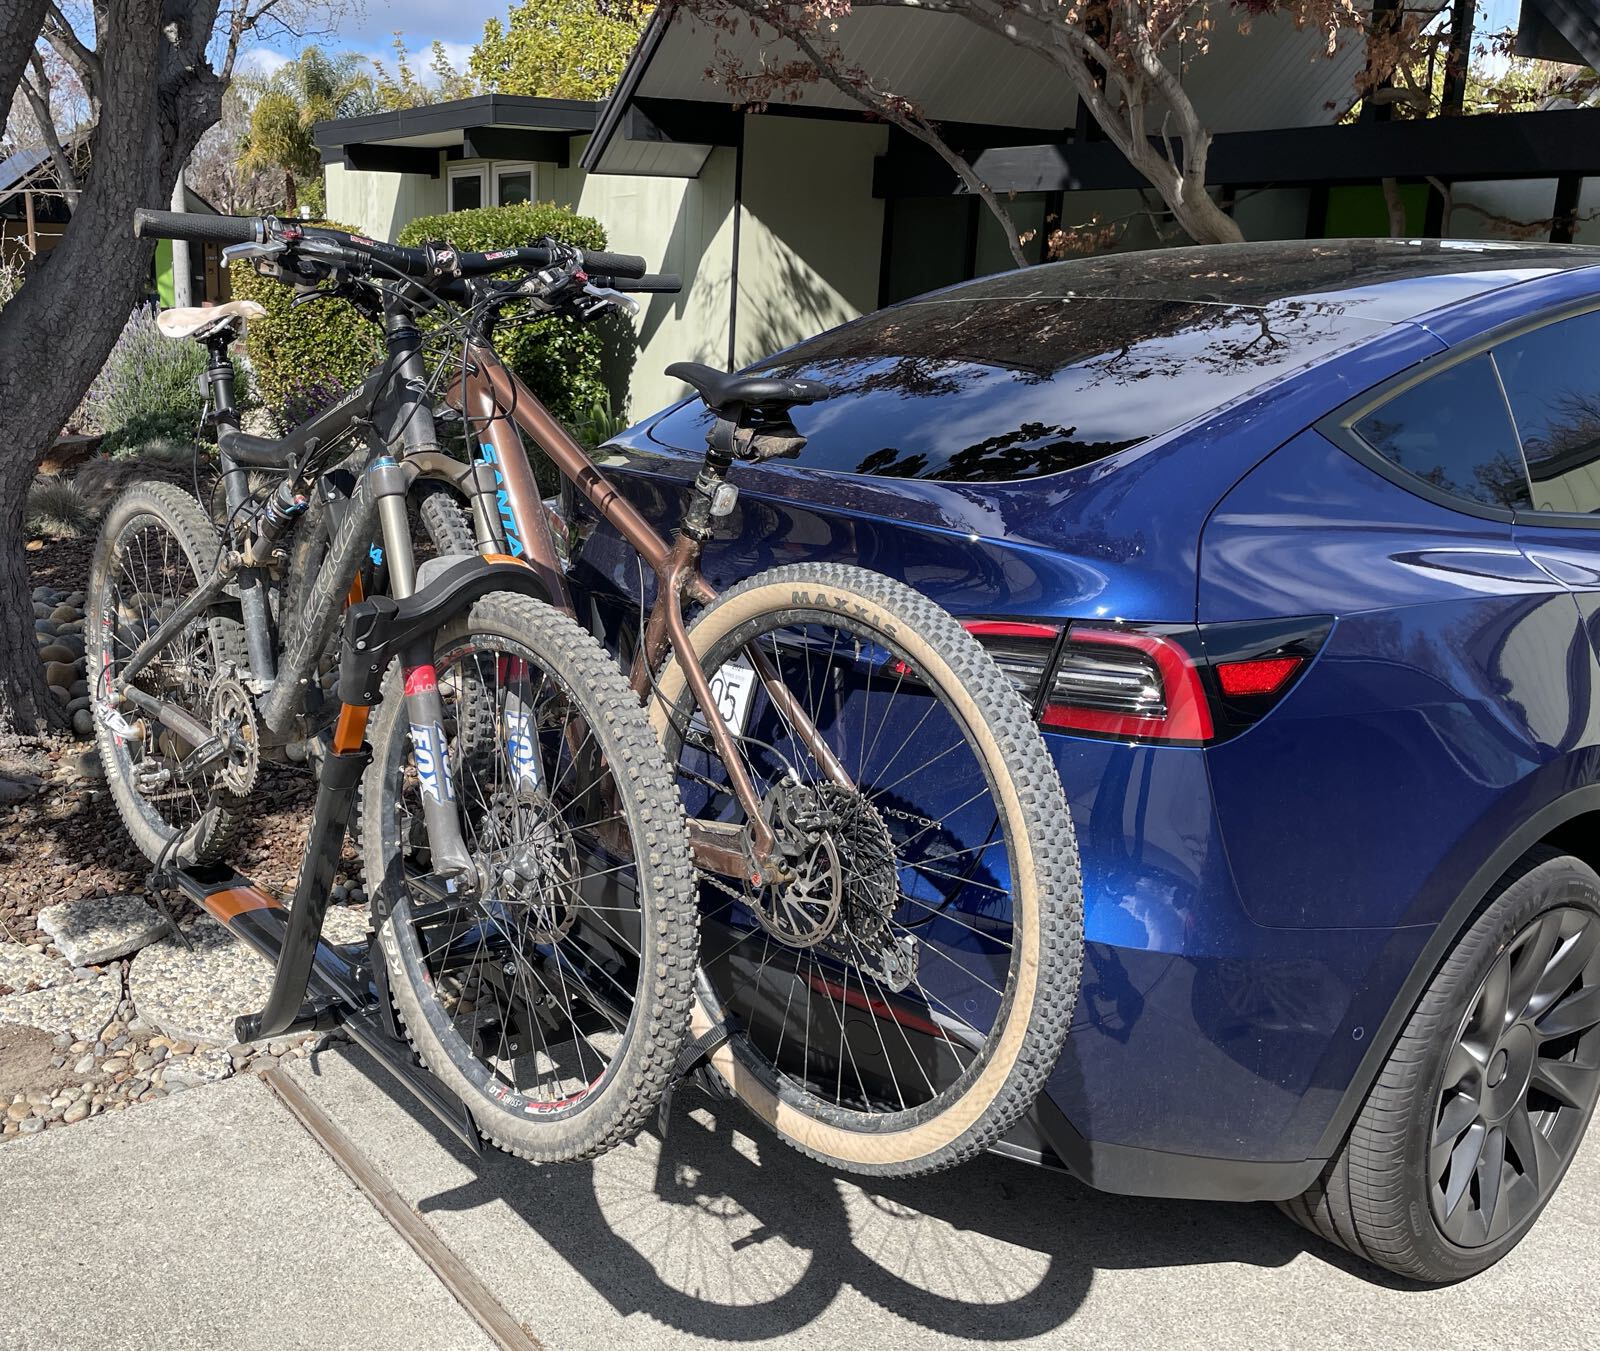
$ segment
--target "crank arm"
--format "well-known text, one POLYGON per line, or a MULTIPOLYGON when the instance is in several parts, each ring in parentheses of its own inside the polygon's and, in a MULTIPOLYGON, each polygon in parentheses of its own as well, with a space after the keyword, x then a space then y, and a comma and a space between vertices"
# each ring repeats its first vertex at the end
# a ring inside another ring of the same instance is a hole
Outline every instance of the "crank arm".
POLYGON ((178 705, 162 700, 132 686, 120 689, 121 695, 184 741, 192 750, 179 769, 186 779, 227 753, 227 746, 220 735, 178 705))

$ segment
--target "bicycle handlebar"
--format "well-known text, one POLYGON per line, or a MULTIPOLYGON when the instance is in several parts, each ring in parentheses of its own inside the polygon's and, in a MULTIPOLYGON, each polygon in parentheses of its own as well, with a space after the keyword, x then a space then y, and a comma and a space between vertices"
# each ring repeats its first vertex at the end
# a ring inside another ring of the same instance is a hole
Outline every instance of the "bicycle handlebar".
POLYGON ((257 218, 174 212, 140 208, 135 210, 133 218, 133 233, 136 238, 147 237, 227 244, 257 242, 261 239, 261 221, 257 218))
MULTIPOLYGON (((371 262, 416 279, 478 276, 514 268, 540 269, 550 264, 554 255, 548 247, 530 246, 481 252, 458 252, 452 247, 436 245, 409 248, 352 235, 347 232, 268 217, 238 217, 139 209, 133 215, 134 236, 230 244, 278 240, 292 247, 302 241, 322 243, 324 255, 329 247, 345 252, 344 264, 361 269, 371 262)), ((580 249, 581 267, 587 272, 625 280, 644 279, 647 263, 639 256, 580 249)))

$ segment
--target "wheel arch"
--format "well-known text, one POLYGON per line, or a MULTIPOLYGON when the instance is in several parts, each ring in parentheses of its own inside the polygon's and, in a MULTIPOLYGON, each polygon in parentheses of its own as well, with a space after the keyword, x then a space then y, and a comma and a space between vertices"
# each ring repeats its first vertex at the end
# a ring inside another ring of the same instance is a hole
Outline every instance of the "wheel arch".
POLYGON ((1561 849, 1600 871, 1600 783, 1585 785, 1550 802, 1530 816, 1478 867, 1439 922, 1396 995, 1320 1139, 1315 1154, 1321 1159, 1330 1158, 1346 1135, 1425 988, 1453 946, 1491 899, 1497 882, 1532 849, 1544 843, 1561 849))

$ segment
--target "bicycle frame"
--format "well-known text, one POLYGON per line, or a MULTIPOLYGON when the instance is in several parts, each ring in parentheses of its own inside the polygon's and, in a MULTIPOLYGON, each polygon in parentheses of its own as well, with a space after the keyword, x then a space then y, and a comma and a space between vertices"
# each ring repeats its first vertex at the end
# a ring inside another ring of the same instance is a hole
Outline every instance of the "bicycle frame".
MULTIPOLYGON (((461 374, 445 383, 444 398, 481 432, 479 451, 499 473, 506 529, 536 569, 552 578, 552 594, 569 614, 574 610, 560 568, 551 530, 518 430, 529 435, 562 474, 649 565, 656 579, 656 594, 646 620, 644 641, 632 664, 629 683, 642 702, 649 697, 653 675, 670 651, 676 655, 750 828, 754 859, 728 842, 728 827, 690 820, 690 837, 695 859, 706 870, 760 884, 776 842, 750 778, 739 757, 732 733, 717 713, 708 678, 690 640, 683 610, 684 598, 708 604, 718 595, 698 569, 704 540, 693 531, 680 532, 671 546, 607 479, 602 470, 533 393, 485 343, 468 342, 461 374)), ((767 660, 751 646, 745 652, 766 692, 832 780, 848 790, 855 785, 767 660)))

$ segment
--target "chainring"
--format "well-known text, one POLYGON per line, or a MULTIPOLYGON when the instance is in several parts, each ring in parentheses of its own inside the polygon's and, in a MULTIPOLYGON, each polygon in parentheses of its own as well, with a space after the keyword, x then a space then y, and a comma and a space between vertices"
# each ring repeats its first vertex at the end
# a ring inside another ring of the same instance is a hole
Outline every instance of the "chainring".
POLYGON ((227 745, 224 757, 210 772, 213 787, 240 799, 246 799, 256 786, 260 770, 260 737, 254 699, 241 682, 230 676, 223 676, 213 684, 209 699, 211 726, 227 745))

